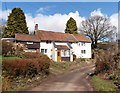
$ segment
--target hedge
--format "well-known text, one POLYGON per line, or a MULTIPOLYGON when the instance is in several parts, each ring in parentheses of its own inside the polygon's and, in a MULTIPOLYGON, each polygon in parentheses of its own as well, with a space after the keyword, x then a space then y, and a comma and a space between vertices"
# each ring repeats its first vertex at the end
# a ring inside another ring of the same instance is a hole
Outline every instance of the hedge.
POLYGON ((4 75, 16 77, 21 75, 25 77, 28 76, 32 76, 32 77, 38 74, 43 73, 47 74, 49 73, 49 69, 50 61, 51 61, 46 55, 42 55, 37 58, 31 58, 33 57, 29 58, 20 59, 8 60, 3 60, 3 73, 4 75))

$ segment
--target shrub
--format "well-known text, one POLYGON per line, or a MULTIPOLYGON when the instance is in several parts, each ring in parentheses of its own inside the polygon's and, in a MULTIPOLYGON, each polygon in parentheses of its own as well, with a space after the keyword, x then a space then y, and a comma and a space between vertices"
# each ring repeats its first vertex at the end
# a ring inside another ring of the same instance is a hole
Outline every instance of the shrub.
POLYGON ((28 76, 32 77, 38 74, 45 73, 43 74, 48 74, 49 72, 49 70, 50 60, 47 56, 43 55, 38 58, 31 58, 21 59, 7 60, 3 60, 3 71, 7 73, 5 74, 6 73, 2 73, 5 75, 16 77, 21 75, 25 77, 28 76))
POLYGON ((117 54, 114 53, 114 50, 108 50, 110 51, 106 50, 108 51, 101 50, 98 50, 96 54, 96 71, 95 69, 96 73, 107 72, 109 72, 113 74, 114 74, 114 71, 118 69, 120 60, 120 54, 119 53, 117 54))
POLYGON ((2 41, 2 52, 3 56, 6 56, 11 55, 13 47, 13 43, 12 42, 2 41))
POLYGON ((38 52, 25 52, 24 54, 23 52, 23 57, 26 58, 41 58, 39 57, 43 58, 44 57, 45 59, 45 55, 43 55, 38 52))
POLYGON ((6 77, 5 76, 2 80, 2 91, 6 91, 8 89, 12 88, 12 85, 11 80, 6 77))
POLYGON ((25 45, 18 43, 14 43, 13 49, 14 51, 14 55, 22 58, 24 56, 22 56, 24 52, 25 47, 26 49, 25 45))

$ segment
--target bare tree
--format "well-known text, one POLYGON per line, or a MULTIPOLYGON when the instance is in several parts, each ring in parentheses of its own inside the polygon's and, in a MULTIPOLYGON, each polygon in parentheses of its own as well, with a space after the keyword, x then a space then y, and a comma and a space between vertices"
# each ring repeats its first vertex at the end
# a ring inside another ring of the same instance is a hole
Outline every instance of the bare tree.
POLYGON ((81 33, 85 34, 87 36, 91 39, 92 43, 92 48, 97 48, 97 44, 100 39, 100 41, 105 40, 109 40, 115 33, 116 27, 111 25, 109 18, 102 16, 97 16, 99 15, 95 16, 92 16, 87 19, 84 21, 82 21, 81 28, 79 29, 81 33))

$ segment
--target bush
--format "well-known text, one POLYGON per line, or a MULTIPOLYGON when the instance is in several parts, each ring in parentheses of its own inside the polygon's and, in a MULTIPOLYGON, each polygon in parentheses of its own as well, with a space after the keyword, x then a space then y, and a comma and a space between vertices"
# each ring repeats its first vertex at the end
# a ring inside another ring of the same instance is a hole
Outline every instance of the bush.
POLYGON ((14 55, 20 57, 21 59, 24 52, 25 47, 26 49, 25 45, 18 43, 14 43, 13 49, 14 51, 14 55))
POLYGON ((95 62, 96 66, 96 71, 95 69, 96 73, 100 73, 105 72, 112 74, 111 75, 115 73, 113 72, 119 68, 120 56, 119 52, 118 54, 116 54, 114 52, 114 50, 105 51, 103 50, 98 50, 96 54, 96 64, 95 62))
POLYGON ((24 52, 23 54, 23 58, 38 58, 42 57, 42 58, 46 56, 46 55, 41 54, 38 52, 24 52))
POLYGON ((30 57, 32 58, 21 59, 7 60, 3 60, 3 71, 6 72, 2 74, 5 75, 13 77, 22 76, 26 77, 27 76, 33 77, 38 74, 45 73, 43 74, 48 74, 49 72, 50 59, 46 56, 44 55, 42 55, 38 58, 34 58, 30 57))
POLYGON ((2 52, 3 56, 7 56, 12 54, 13 44, 12 42, 2 41, 2 52))

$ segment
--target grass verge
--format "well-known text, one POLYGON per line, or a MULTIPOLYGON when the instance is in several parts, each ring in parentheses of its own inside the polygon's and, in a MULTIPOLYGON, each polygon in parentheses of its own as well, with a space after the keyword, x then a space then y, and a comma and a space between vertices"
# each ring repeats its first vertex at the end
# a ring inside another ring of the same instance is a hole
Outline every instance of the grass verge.
POLYGON ((1 57, 1 60, 10 60, 17 59, 21 59, 18 57, 12 56, 14 57, 1 57))
POLYGON ((115 85, 114 85, 112 81, 108 80, 110 81, 107 80, 104 80, 97 76, 93 76, 91 80, 91 82, 96 91, 116 91, 115 85))

